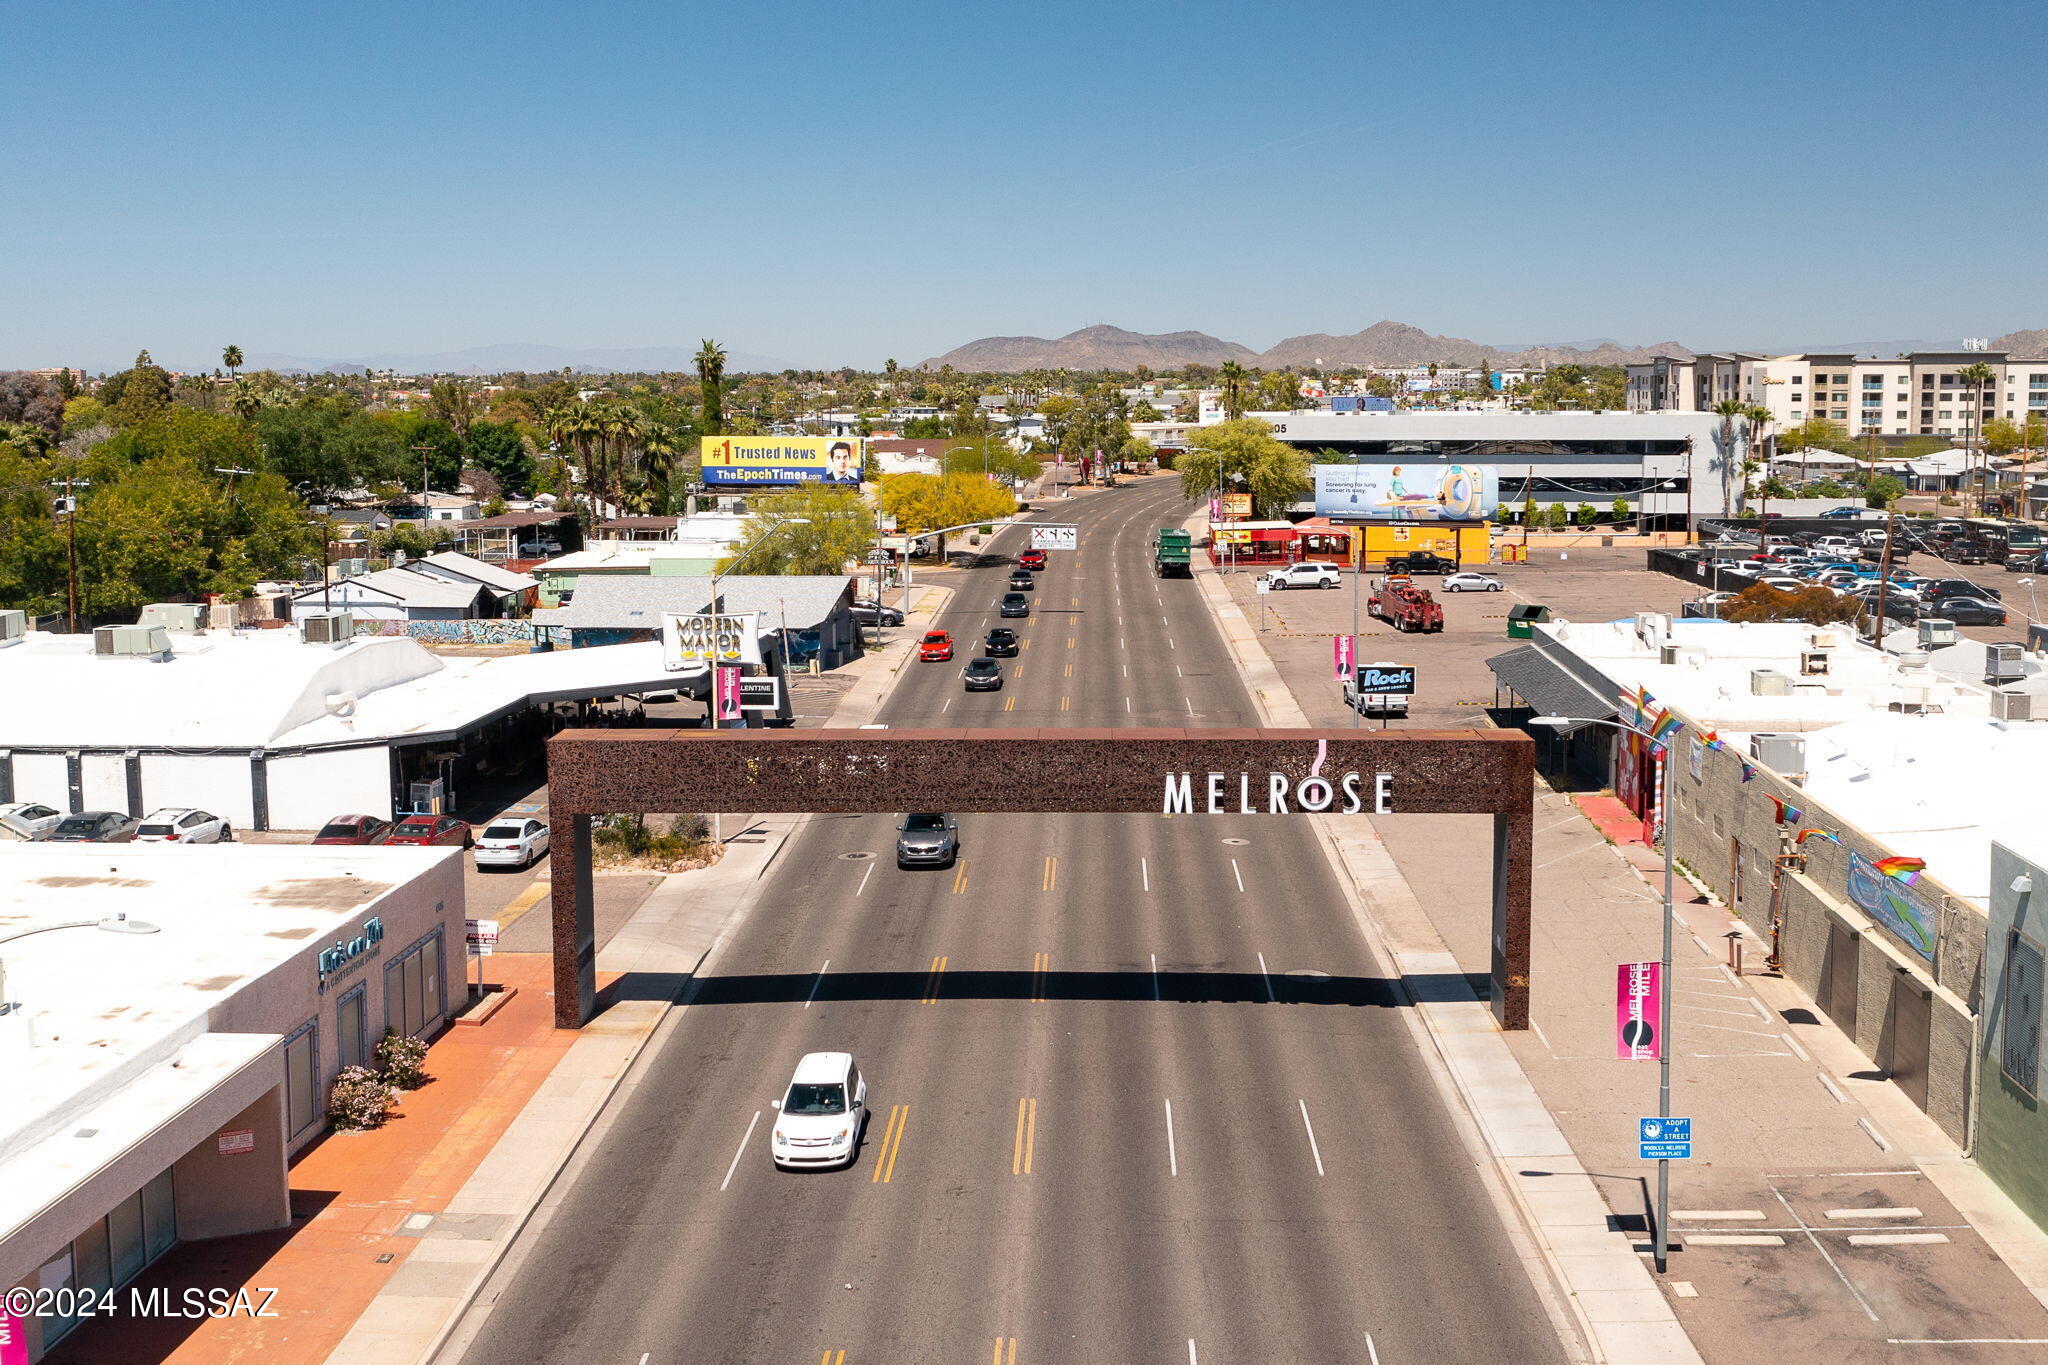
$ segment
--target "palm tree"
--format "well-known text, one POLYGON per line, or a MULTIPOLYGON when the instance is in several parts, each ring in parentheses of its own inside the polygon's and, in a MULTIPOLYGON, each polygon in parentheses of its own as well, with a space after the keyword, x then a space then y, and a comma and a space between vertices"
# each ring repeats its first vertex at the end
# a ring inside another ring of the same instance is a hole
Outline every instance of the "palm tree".
POLYGON ((727 355, 721 346, 709 339, 703 339, 695 358, 701 390, 702 430, 706 435, 724 434, 724 421, 722 399, 722 384, 727 355))
MULTIPOLYGON (((1721 432, 1723 503, 1724 514, 1733 515, 1740 509, 1741 499, 1734 495, 1734 475, 1738 464, 1734 454, 1734 436, 1736 420, 1745 416, 1747 407, 1735 398, 1720 400, 1711 411, 1721 418, 1721 432)), ((1742 472, 1746 489, 1747 468, 1742 472)))
POLYGON ((1749 475, 1760 466, 1765 472, 1763 512, 1768 512, 1768 497, 1777 477, 1771 468, 1772 452, 1764 433, 1769 424, 1773 421, 1773 415, 1767 406, 1750 404, 1742 406, 1740 414, 1745 423, 1745 436, 1744 485, 1746 490, 1749 475))
POLYGON ((224 349, 222 355, 223 363, 231 378, 236 377, 244 359, 243 353, 240 347, 234 344, 229 344, 224 349))
POLYGON ((1220 368, 1218 375, 1222 385, 1222 399, 1225 418, 1231 421, 1239 420, 1244 412, 1246 395, 1250 380, 1249 373, 1241 363, 1232 360, 1224 363, 1220 368))
MULTIPOLYGON (((1966 467, 1978 459, 1981 445, 1982 397, 1984 388, 1996 382, 1998 373, 1986 363, 1977 362, 1958 370, 1957 378, 1971 390, 1971 400, 1968 415, 1970 423, 1969 430, 1966 467)), ((1983 465, 1977 476, 1974 509, 1977 516, 1982 514, 1985 489, 1988 479, 1988 452, 1982 455, 1983 465)))
POLYGON ((894 407, 897 400, 897 388, 899 372, 898 362, 894 358, 890 358, 885 361, 884 372, 886 377, 890 406, 894 407))

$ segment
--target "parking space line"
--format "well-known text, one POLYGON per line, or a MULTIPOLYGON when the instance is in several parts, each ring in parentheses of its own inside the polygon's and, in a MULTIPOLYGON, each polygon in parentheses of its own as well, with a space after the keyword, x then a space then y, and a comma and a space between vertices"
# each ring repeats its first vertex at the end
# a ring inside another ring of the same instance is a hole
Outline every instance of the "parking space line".
POLYGON ((1848 1278, 1832 1255, 1776 1186, 1771 1185, 1771 1192, 1797 1224, 1806 1232, 1807 1240, 1821 1254, 1837 1277, 1872 1322, 1880 1321, 1879 1317, 1866 1299, 1848 1278))
POLYGON ((922 1003, 929 1005, 937 1003, 941 981, 946 968, 947 960, 946 956, 935 956, 929 972, 925 994, 922 1003))
POLYGON ((1849 1235, 1847 1239, 1851 1246, 1898 1245, 1911 1244, 1947 1244, 1950 1240, 1944 1232, 1914 1231, 1898 1233, 1862 1233, 1849 1235))

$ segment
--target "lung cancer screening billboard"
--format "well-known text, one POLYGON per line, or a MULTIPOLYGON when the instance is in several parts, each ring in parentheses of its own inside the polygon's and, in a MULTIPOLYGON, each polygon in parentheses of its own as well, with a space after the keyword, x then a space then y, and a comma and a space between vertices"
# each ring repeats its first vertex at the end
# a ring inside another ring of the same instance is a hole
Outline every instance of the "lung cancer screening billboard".
POLYGON ((819 483, 856 488, 861 480, 865 442, 860 438, 719 436, 701 438, 700 455, 703 481, 707 484, 767 486, 819 483))
POLYGON ((1396 463, 1314 465, 1316 514, 1345 519, 1400 522, 1459 522, 1484 520, 1499 506, 1499 472, 1497 467, 1417 460, 1396 463))

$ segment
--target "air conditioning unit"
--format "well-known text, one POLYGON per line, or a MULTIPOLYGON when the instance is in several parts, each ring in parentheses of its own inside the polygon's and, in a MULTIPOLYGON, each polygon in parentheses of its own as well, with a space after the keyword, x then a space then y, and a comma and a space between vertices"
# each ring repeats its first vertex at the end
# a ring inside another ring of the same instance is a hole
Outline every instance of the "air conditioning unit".
POLYGON ((1991 712, 1993 719, 2008 721, 2029 721, 2035 718, 2035 694, 2017 691, 1994 691, 1991 695, 1991 712))
POLYGON ((1955 623, 1945 618, 1925 617, 1918 622, 1919 645, 1923 649, 1930 650, 1955 644, 1959 638, 1955 623))
POLYGON ((313 613, 300 618, 301 641, 311 644, 334 644, 346 642, 355 634, 352 613, 337 610, 313 613))
POLYGON ((1671 619, 1667 614, 1654 612, 1641 612, 1636 615, 1635 624, 1638 637, 1646 647, 1657 648, 1669 633, 1671 619))
POLYGON ((171 652, 168 631, 158 625, 116 625, 97 627, 94 631, 94 652, 97 657, 168 658, 171 652))
POLYGON ((1751 736, 1751 756, 1760 764, 1771 769, 1779 775, 1795 782, 1803 781, 1806 774, 1805 751, 1805 739, 1803 735, 1782 733, 1756 733, 1751 736))
POLYGON ((1773 669, 1752 669, 1751 674, 1751 693, 1756 696, 1790 696, 1792 689, 1792 681, 1790 676, 1781 671, 1773 669))
POLYGON ((184 603, 158 603, 144 606, 138 624, 162 626, 168 630, 191 634, 204 633, 208 624, 208 610, 204 604, 184 603))
POLYGON ((1665 665, 1677 665, 1680 661, 1680 649, 1676 644, 1666 643, 1659 646, 1659 663, 1665 665))
POLYGON ((0 609, 0 645, 20 640, 25 636, 27 627, 27 617, 25 611, 17 609, 0 609))
POLYGON ((1984 680, 1986 684, 1994 687, 2024 679, 2027 673, 2023 662, 2024 647, 2016 643, 1994 643, 1986 645, 1986 671, 1984 680))
POLYGON ((1828 675, 1830 652, 1824 649, 1809 649, 1801 651, 1800 660, 1800 671, 1802 676, 1810 677, 1828 675))

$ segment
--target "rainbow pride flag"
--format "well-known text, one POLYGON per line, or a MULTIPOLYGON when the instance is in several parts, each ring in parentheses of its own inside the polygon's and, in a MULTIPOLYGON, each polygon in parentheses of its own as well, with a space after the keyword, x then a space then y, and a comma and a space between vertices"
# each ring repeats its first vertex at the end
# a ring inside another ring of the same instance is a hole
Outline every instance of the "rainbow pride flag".
POLYGON ((1842 842, 1834 833, 1817 827, 1812 827, 1800 831, 1795 840, 1796 845, 1803 846, 1809 838, 1818 838, 1839 846, 1842 842))
POLYGON ((1803 816, 1803 810, 1773 795, 1766 795, 1775 808, 1777 822, 1781 824, 1790 823, 1797 824, 1803 816))
POLYGON ((1920 873, 1927 865, 1924 859, 1896 855, 1872 861, 1872 868, 1909 886, 1916 883, 1920 873))

